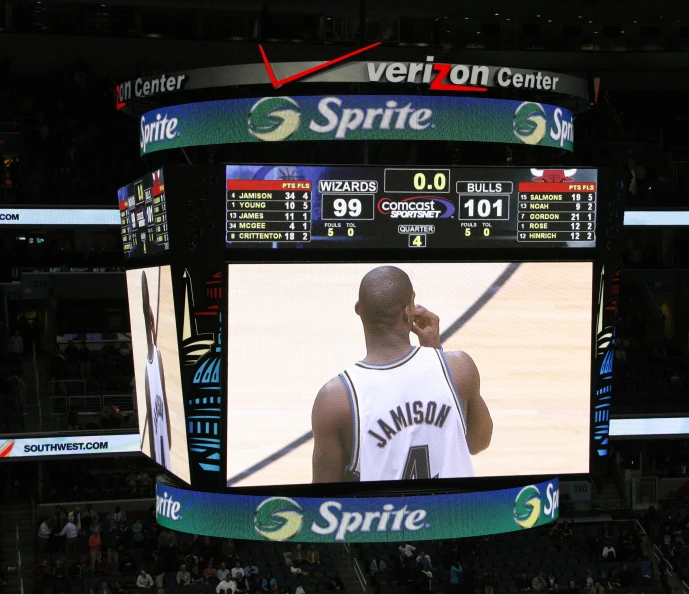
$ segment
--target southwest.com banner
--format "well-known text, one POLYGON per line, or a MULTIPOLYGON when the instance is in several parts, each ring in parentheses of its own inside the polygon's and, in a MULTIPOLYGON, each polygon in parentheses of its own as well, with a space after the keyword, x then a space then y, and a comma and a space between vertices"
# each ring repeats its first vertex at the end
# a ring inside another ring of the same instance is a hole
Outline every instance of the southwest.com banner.
POLYGON ((140 122, 140 151, 142 155, 161 150, 201 145, 258 142, 348 140, 421 140, 508 143, 549 146, 573 151, 573 114, 567 109, 542 103, 495 99, 441 96, 369 95, 339 95, 332 96, 272 97, 226 100, 186 104, 162 108, 142 114, 140 122))
POLYGON ((412 497, 338 498, 270 497, 211 493, 185 490, 158 483, 156 500, 157 520, 161 526, 183 532, 214 537, 254 540, 313 542, 319 543, 408 541, 457 538, 516 531, 549 523, 559 517, 559 494, 558 479, 547 482, 503 490, 412 497))
POLYGON ((132 434, 119 435, 61 436, 21 438, 15 439, 0 437, 0 458, 18 458, 94 454, 116 454, 142 451, 138 433, 132 434))

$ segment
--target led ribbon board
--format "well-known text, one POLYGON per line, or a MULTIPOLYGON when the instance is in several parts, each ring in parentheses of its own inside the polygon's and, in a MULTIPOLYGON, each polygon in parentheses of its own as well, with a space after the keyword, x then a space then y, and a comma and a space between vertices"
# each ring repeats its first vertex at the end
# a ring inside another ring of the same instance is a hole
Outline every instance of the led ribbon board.
POLYGON ((156 505, 157 521, 162 527, 182 532, 225 538, 253 540, 328 543, 357 542, 395 542, 458 538, 517 531, 550 523, 559 517, 559 484, 557 479, 537 484, 500 490, 426 496, 396 497, 323 498, 235 495, 184 490, 157 482, 156 505))
POLYGON ((102 455, 135 452, 140 452, 140 446, 138 434, 120 435, 58 436, 45 437, 0 438, 0 458, 18 458, 96 454, 102 455))
POLYGON ((542 103, 470 97, 383 95, 332 95, 334 96, 270 97, 226 100, 185 104, 166 107, 145 113, 140 118, 140 155, 168 149, 205 145, 262 142, 349 140, 411 140, 481 142, 539 145, 573 151, 573 113, 567 109, 542 103))

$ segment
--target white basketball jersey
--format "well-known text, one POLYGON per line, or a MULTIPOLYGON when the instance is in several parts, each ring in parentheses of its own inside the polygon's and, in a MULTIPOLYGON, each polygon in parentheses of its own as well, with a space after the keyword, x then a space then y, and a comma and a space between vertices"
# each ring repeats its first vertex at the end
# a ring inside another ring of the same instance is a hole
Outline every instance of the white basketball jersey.
POLYGON ((152 417, 153 437, 153 449, 151 455, 157 463, 170 470, 170 452, 168 436, 168 422, 162 386, 160 365, 159 362, 159 351, 154 344, 153 349, 152 360, 147 359, 146 373, 148 381, 150 404, 150 409, 152 417))
POLYGON ((346 386, 351 400, 354 431, 352 456, 348 471, 359 475, 361 481, 440 478, 474 477, 474 470, 465 436, 466 424, 462 402, 456 390, 450 369, 441 350, 424 347, 414 347, 405 357, 391 363, 380 365, 358 362, 340 375, 346 386))

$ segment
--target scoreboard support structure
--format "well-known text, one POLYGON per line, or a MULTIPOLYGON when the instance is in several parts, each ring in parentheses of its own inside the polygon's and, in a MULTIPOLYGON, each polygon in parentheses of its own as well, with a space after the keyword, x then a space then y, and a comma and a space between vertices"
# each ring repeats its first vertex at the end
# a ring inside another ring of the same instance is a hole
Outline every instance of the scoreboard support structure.
MULTIPOLYGON (((216 435, 199 423, 200 433, 188 434, 192 485, 213 490, 224 483, 226 408, 226 356, 223 335, 232 329, 223 295, 224 277, 227 262, 359 260, 401 262, 408 260, 442 261, 539 260, 610 261, 618 239, 610 236, 610 204, 605 196, 619 193, 612 175, 594 169, 552 170, 543 182, 529 169, 501 167, 450 168, 286 165, 208 165, 164 168, 164 189, 167 241, 155 249, 140 250, 128 260, 132 266, 171 265, 187 422, 204 415, 197 404, 212 390, 219 398, 216 435), (200 446, 217 439, 219 450, 200 446)), ((597 312, 593 312, 592 353, 601 352, 593 342, 597 312)), ((594 279, 594 291, 598 292, 598 279, 594 279)), ((129 213, 129 202, 121 211, 129 213)))

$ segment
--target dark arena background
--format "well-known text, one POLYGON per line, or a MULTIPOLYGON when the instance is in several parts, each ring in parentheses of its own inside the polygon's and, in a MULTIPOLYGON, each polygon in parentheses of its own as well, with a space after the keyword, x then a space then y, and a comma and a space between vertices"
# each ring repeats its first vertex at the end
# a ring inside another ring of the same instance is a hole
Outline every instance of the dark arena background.
POLYGON ((451 2, 246 2, 10 0, 0 3, 0 484, 0 593, 71 594, 237 594, 517 594, 527 591, 578 594, 689 594, 688 527, 689 215, 688 8, 675 3, 565 1, 458 5, 451 2))

